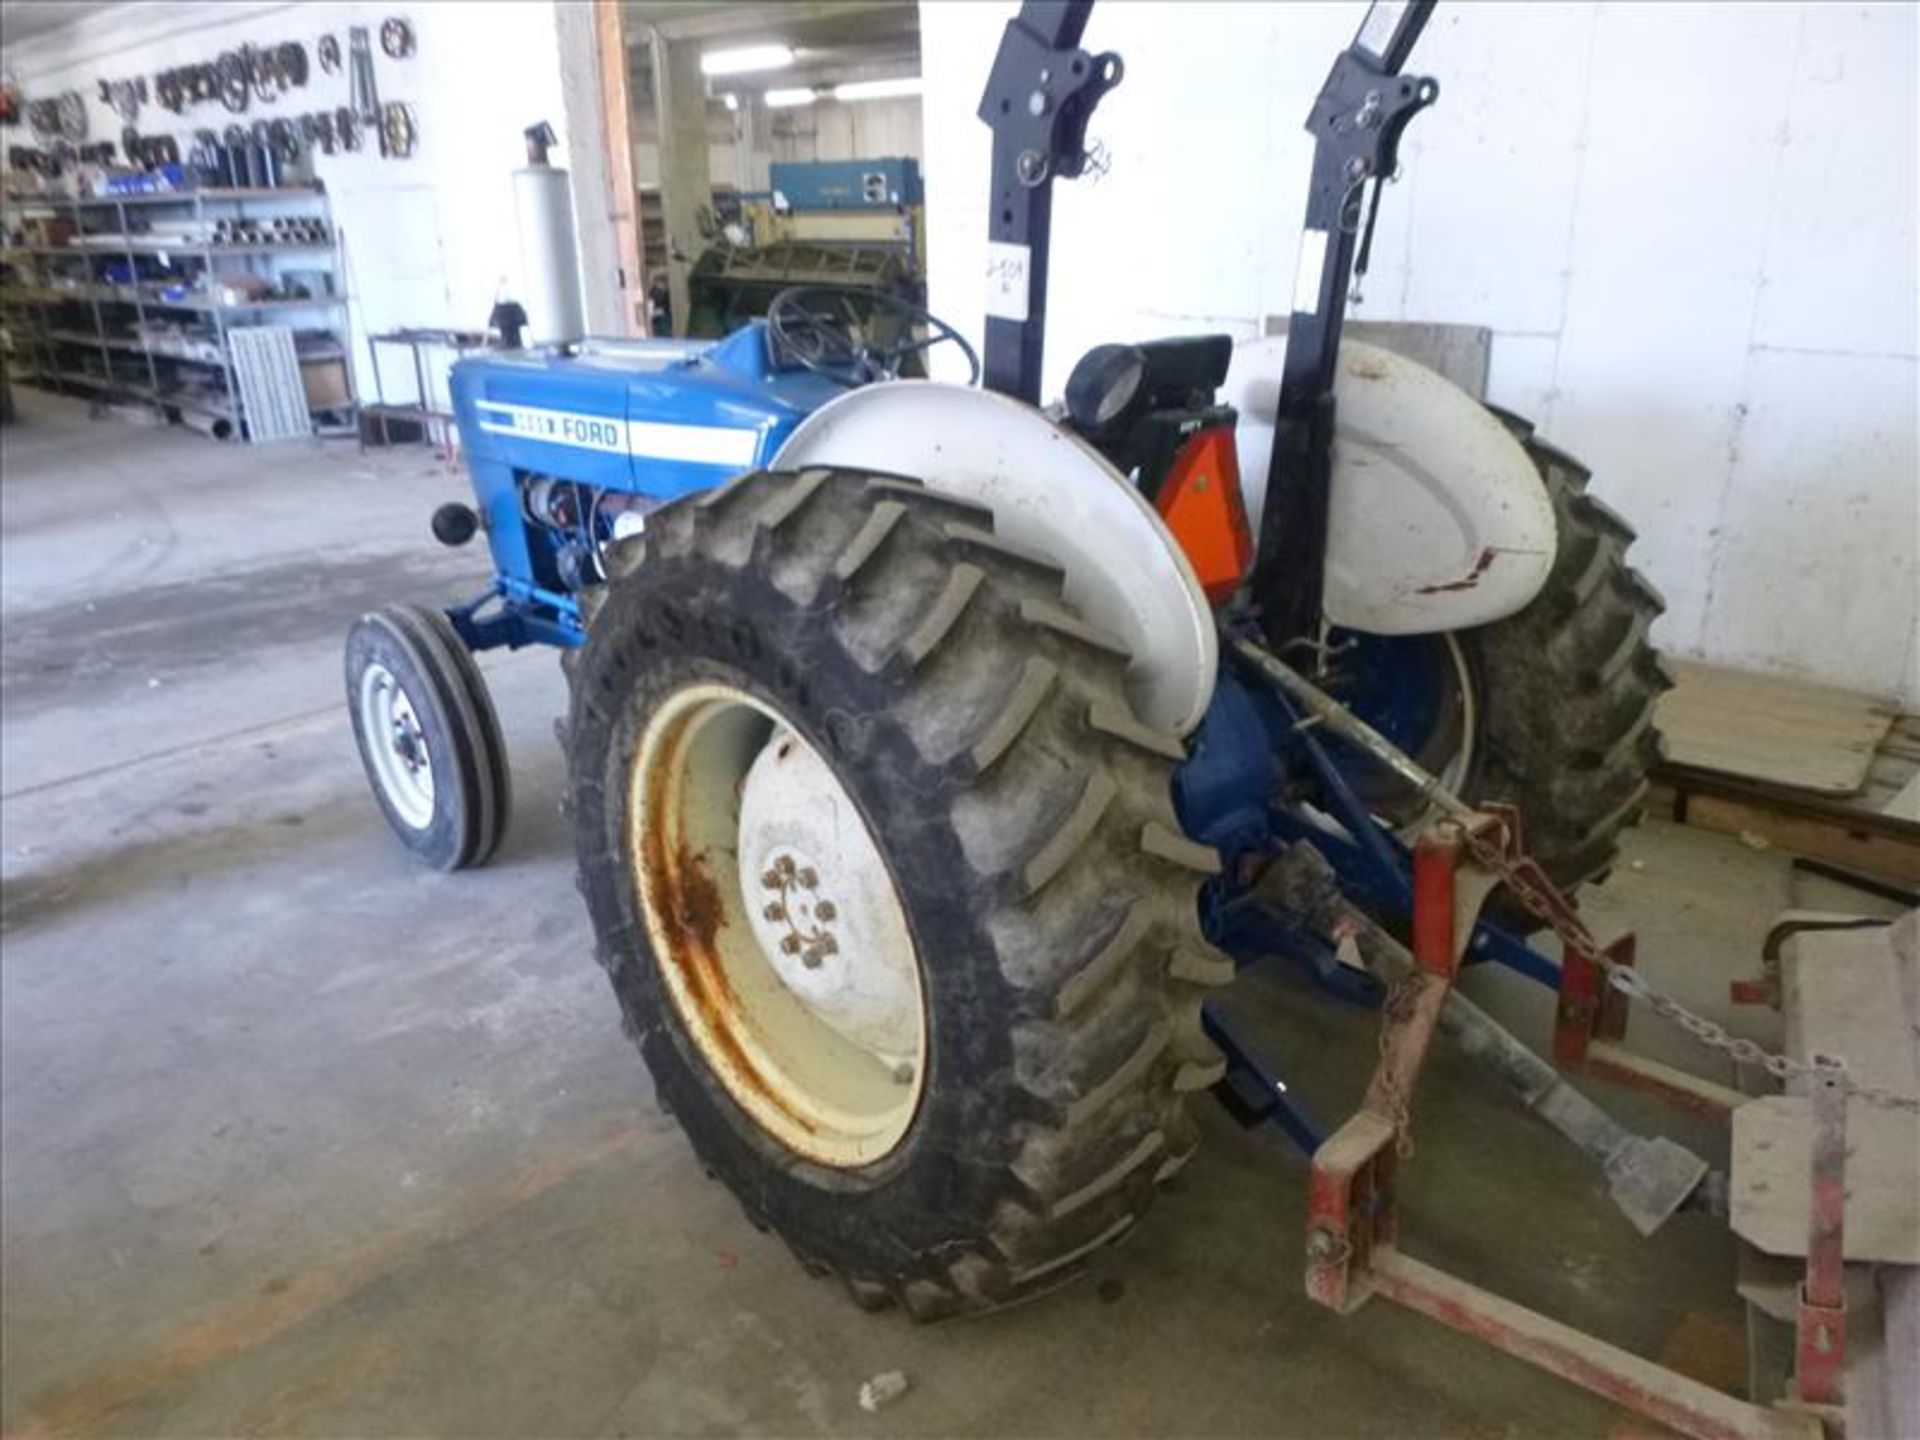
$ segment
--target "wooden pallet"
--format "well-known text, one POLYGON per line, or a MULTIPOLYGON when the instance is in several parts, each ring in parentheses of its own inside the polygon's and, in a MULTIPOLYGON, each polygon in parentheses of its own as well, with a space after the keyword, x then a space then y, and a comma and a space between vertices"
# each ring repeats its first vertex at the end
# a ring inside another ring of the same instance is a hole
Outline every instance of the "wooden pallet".
POLYGON ((1909 807, 1920 801, 1920 716, 1900 715, 1874 749, 1858 794, 1830 795, 1670 761, 1656 768, 1647 810, 1656 817, 1762 842, 1790 853, 1832 863, 1908 887, 1920 887, 1920 820, 1909 807))

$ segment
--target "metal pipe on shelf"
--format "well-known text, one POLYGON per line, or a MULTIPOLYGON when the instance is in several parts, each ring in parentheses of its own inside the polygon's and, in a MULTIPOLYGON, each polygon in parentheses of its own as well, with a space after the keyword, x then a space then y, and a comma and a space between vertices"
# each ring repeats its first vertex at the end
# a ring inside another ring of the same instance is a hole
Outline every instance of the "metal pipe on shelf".
POLYGON ((178 411, 180 423, 187 428, 220 441, 225 441, 234 437, 235 429, 232 420, 225 416, 179 406, 178 411))

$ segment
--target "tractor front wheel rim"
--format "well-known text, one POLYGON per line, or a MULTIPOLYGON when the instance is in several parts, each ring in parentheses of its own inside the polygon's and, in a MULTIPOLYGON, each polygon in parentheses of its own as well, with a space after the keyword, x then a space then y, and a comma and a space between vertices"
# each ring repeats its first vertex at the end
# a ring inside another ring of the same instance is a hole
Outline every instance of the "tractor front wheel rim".
POLYGON ((822 756, 774 705, 730 685, 705 681, 677 691, 651 715, 635 748, 628 780, 628 863, 654 956, 683 1031, 708 1069, 754 1122, 788 1149, 820 1164, 849 1169, 871 1164, 897 1147, 910 1127, 924 1089, 928 1031, 920 963, 896 884, 861 810, 822 756))
POLYGON ((424 729, 411 699, 390 670, 377 662, 368 664, 362 674, 359 689, 360 720, 378 785, 401 820, 412 829, 425 830, 432 822, 435 803, 435 781, 424 729))

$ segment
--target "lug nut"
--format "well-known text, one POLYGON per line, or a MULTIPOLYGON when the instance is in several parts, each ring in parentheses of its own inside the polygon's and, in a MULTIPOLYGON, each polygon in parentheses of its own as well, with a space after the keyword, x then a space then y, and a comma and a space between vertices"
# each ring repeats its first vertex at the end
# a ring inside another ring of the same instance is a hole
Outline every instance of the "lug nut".
POLYGON ((777 889, 781 887, 782 881, 780 873, 775 869, 770 869, 762 873, 761 882, 764 888, 777 889))
POLYGON ((820 900, 814 907, 815 917, 824 922, 834 920, 837 915, 837 908, 830 900, 820 900))
POLYGON ((777 901, 767 905, 763 911, 764 918, 770 921, 784 921, 787 917, 787 912, 785 906, 777 901))
POLYGON ((803 888, 811 890, 817 886, 818 880, 817 873, 810 867, 799 869, 796 877, 797 883, 803 888))
POLYGON ((800 937, 790 934, 781 938, 780 945, 781 951, 786 954, 794 954, 799 952, 801 945, 800 937))

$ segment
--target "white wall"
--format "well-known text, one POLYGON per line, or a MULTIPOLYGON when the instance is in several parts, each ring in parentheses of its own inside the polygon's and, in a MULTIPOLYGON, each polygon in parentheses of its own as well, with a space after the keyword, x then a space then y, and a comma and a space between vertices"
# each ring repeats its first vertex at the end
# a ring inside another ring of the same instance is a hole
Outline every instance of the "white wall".
POLYGON ((771 159, 781 161, 825 161, 898 156, 919 157, 922 145, 921 103, 917 96, 843 103, 824 99, 811 106, 771 111, 771 159))
MULTIPOLYGON (((715 185, 732 184, 743 190, 766 190, 769 161, 825 161, 898 156, 920 157, 922 145, 920 102, 917 96, 842 104, 827 99, 806 107, 783 108, 766 112, 767 149, 758 152, 748 144, 746 112, 711 111, 709 118, 709 167, 715 185)), ((643 185, 659 183, 658 145, 649 139, 639 139, 633 145, 636 180, 643 185)))
MULTIPOLYGON (((410 159, 382 159, 372 141, 357 154, 316 155, 316 173, 330 194, 335 225, 345 234, 357 379, 364 401, 374 398, 362 336, 401 325, 484 328, 499 286, 518 287, 519 247, 509 174, 525 162, 523 128, 544 118, 566 137, 554 0, 440 0, 408 6, 328 0, 299 4, 195 2, 122 7, 0 51, 29 99, 78 88, 89 100, 90 139, 119 138, 124 123, 97 99, 97 79, 129 77, 210 59, 223 50, 298 40, 309 49, 310 84, 234 117, 214 101, 175 116, 152 103, 144 107, 134 127, 144 134, 172 133, 186 154, 194 130, 345 105, 349 97, 348 69, 327 76, 319 70, 314 46, 323 32, 336 34, 346 55, 349 25, 371 28, 378 96, 411 104, 419 130, 418 148, 410 159), (418 36, 415 55, 392 61, 378 48, 380 22, 395 13, 407 16, 418 36)), ((411 369, 404 350, 383 349, 381 362, 389 400, 412 399, 411 369)))
MULTIPOLYGON (((1641 528, 1635 558, 1670 601, 1656 638, 1671 651, 1867 689, 1920 706, 1920 494, 1916 178, 1920 173, 1914 6, 1839 4, 1442 4, 1414 59, 1443 86, 1438 106, 1415 120, 1402 154, 1406 180, 1386 195, 1361 317, 1474 323, 1495 329, 1491 399, 1535 417, 1550 436, 1594 465, 1597 491, 1641 528)), ((1301 125, 1333 55, 1352 37, 1361 4, 1107 3, 1093 12, 1086 48, 1119 50, 1130 68, 1091 125, 1114 159, 1104 178, 1056 186, 1047 389, 1056 394, 1077 354, 1101 340, 1210 329, 1254 334, 1263 315, 1287 311, 1311 147, 1301 125)), ((978 330, 984 263, 989 133, 973 114, 1011 4, 921 0, 932 301, 935 311, 978 330)))

